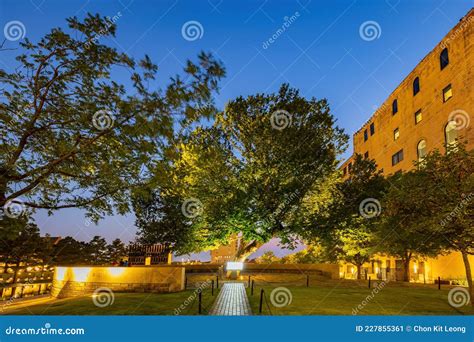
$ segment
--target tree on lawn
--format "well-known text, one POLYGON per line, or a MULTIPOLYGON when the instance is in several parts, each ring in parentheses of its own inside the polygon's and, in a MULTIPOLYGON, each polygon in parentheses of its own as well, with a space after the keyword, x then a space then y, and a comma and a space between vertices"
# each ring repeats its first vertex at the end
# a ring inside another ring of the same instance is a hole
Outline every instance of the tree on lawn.
POLYGON ((423 185, 424 177, 421 177, 418 171, 414 171, 402 174, 397 174, 391 177, 389 181, 390 185, 389 189, 383 200, 384 205, 381 220, 376 230, 377 246, 377 251, 398 257, 403 262, 404 268, 404 272, 403 281, 410 281, 410 262, 413 258, 434 257, 443 252, 442 241, 437 240, 441 237, 435 235, 425 228, 424 214, 419 212, 425 207, 425 188, 423 185))
POLYGON ((406 189, 407 197, 412 196, 418 205, 417 209, 420 222, 417 226, 417 232, 427 234, 430 239, 438 244, 436 247, 461 253, 465 267, 466 277, 471 295, 471 303, 474 304, 474 296, 471 267, 468 255, 474 255, 474 150, 467 151, 461 142, 448 148, 448 153, 442 155, 437 149, 426 156, 416 172, 419 182, 406 189))
POLYGON ((254 260, 258 263, 263 264, 269 264, 274 263, 279 261, 279 258, 275 255, 273 251, 266 251, 264 254, 259 257, 258 257, 254 260))
POLYGON ((379 216, 382 209, 379 201, 382 197, 387 187, 387 182, 377 169, 374 161, 365 159, 360 155, 356 155, 351 169, 346 179, 337 183, 332 188, 330 198, 325 206, 315 206, 310 193, 300 211, 308 211, 310 215, 302 216, 305 221, 302 225, 307 227, 301 231, 300 235, 307 244, 318 244, 323 247, 327 260, 340 261, 351 263, 357 267, 357 279, 361 278, 361 268, 364 263, 369 261, 375 252, 376 242, 374 238, 374 232, 379 221, 379 216))
MULTIPOLYGON (((167 165, 171 165, 164 173, 162 167, 159 172, 171 182, 165 189, 161 189, 160 196, 180 198, 182 204, 194 199, 196 211, 190 213, 184 212, 184 227, 181 242, 196 250, 205 250, 227 243, 238 234, 242 239, 234 259, 244 260, 261 245, 274 237, 280 238, 284 244, 292 245, 296 240, 297 227, 293 224, 294 214, 302 199, 317 182, 321 188, 326 187, 337 165, 336 156, 344 150, 348 137, 338 128, 325 100, 307 99, 299 95, 298 91, 283 84, 278 93, 253 95, 246 98, 240 97, 228 103, 224 111, 218 114, 211 127, 200 126, 181 139, 174 149, 178 152, 172 157, 167 165)), ((164 225, 156 225, 144 223, 140 230, 144 236, 164 236, 171 229, 164 225)), ((144 207, 156 205, 155 201, 149 201, 144 207)), ((139 214, 148 210, 138 210, 139 214)))
POLYGON ((73 207, 83 208, 95 220, 116 210, 120 213, 129 212, 130 190, 142 184, 172 138, 175 126, 184 126, 212 114, 212 96, 225 72, 220 64, 210 54, 200 53, 197 62, 187 61, 183 76, 172 77, 164 89, 157 89, 157 67, 148 56, 137 62, 129 56, 99 42, 116 35, 116 26, 104 17, 90 14, 82 21, 75 17, 67 19, 68 29, 55 28, 36 43, 26 40, 20 43, 23 52, 16 58, 20 66, 10 71, 0 69, 0 173, 0 207, 18 204, 31 208, 42 208, 50 210, 73 207), (130 75, 130 80, 122 84, 110 78, 118 69, 130 75), (204 103, 209 104, 202 110, 204 103))

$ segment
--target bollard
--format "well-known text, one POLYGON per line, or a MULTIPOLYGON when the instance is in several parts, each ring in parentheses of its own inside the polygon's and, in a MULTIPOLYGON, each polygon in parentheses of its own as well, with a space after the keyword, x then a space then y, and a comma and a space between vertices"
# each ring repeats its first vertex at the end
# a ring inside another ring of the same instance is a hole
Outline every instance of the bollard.
POLYGON ((199 297, 198 295, 199 299, 198 308, 198 313, 201 314, 202 310, 202 292, 199 292, 199 297))
POLYGON ((306 287, 309 287, 309 275, 307 275, 306 280, 306 287))
POLYGON ((371 278, 369 275, 368 282, 368 287, 370 290, 371 286, 371 278))
POLYGON ((248 287, 250 287, 251 277, 249 274, 248 279, 248 287))
POLYGON ((262 312, 263 306, 263 299, 264 291, 262 288, 260 294, 259 310, 259 314, 263 313, 262 312))
POLYGON ((441 290, 441 280, 439 275, 438 278, 438 290, 441 290))
POLYGON ((211 295, 214 296, 214 280, 212 280, 211 284, 212 282, 211 287, 212 285, 211 290, 211 295))
POLYGON ((216 276, 216 289, 220 288, 219 287, 219 278, 217 274, 216 276))
POLYGON ((254 289, 254 280, 252 280, 251 283, 251 294, 253 297, 254 289))

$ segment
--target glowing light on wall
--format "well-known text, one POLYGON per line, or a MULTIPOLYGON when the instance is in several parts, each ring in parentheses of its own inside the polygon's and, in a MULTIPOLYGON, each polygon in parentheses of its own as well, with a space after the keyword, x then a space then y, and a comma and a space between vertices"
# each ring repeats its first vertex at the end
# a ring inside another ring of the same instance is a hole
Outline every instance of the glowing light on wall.
POLYGON ((84 282, 86 281, 88 276, 91 269, 90 267, 75 267, 77 268, 73 268, 74 275, 74 279, 72 279, 72 280, 80 282, 84 282))
POLYGON ((63 281, 65 277, 66 271, 66 267, 56 267, 55 274, 55 279, 59 281, 63 281))
POLYGON ((415 262, 414 267, 414 273, 417 273, 418 271, 418 266, 415 262))
POLYGON ((108 271, 112 276, 118 276, 122 275, 125 272, 126 268, 124 267, 110 267, 109 266, 108 271))
POLYGON ((243 262, 227 262, 226 269, 229 271, 239 271, 243 269, 243 262))

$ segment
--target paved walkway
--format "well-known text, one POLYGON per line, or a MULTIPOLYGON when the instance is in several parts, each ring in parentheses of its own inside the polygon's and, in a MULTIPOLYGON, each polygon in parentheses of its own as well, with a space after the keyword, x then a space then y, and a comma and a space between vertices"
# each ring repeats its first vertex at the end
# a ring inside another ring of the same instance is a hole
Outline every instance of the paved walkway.
POLYGON ((252 314, 245 288, 243 283, 225 283, 223 286, 215 303, 209 314, 212 315, 239 316, 250 315, 252 314))

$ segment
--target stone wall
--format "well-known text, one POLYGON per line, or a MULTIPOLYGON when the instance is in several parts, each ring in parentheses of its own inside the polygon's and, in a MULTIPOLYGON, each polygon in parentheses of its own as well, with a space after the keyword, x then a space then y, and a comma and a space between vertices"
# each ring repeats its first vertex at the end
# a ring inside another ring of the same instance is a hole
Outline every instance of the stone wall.
POLYGON ((175 292, 184 290, 185 269, 182 267, 175 267, 165 266, 151 267, 56 267, 54 277, 51 294, 55 297, 62 298, 92 294, 98 288, 104 287, 117 292, 175 292))
POLYGON ((243 270, 240 274, 265 273, 282 273, 305 274, 318 274, 333 279, 339 279, 339 265, 335 264, 276 264, 278 263, 269 264, 245 263, 243 270))

